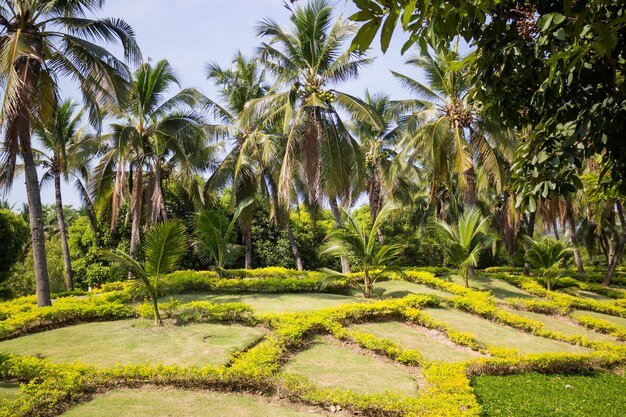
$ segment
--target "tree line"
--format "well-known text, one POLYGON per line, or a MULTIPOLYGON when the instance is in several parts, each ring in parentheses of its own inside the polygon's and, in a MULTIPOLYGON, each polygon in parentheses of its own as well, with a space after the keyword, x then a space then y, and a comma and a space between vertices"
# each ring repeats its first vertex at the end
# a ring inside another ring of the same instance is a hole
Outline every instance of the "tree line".
MULTIPOLYGON (((531 113, 512 122, 506 115, 516 115, 533 107, 518 90, 521 109, 495 99, 510 94, 520 81, 511 72, 500 74, 512 84, 495 88, 479 70, 495 63, 480 55, 461 56, 449 24, 444 33, 424 31, 413 18, 441 18, 416 2, 394 1, 396 8, 369 9, 374 2, 355 2, 363 10, 350 21, 335 15, 331 1, 313 0, 290 7, 290 24, 285 28, 269 17, 260 21, 255 29, 260 45, 252 57, 237 53, 228 65, 207 64, 207 79, 218 87, 218 97, 208 97, 197 90, 181 86, 169 61, 144 62, 131 27, 121 19, 91 19, 85 16, 99 12, 104 1, 74 0, 0 1, 0 56, 3 92, 2 127, 5 137, 0 180, 5 188, 13 185, 16 172, 25 174, 30 242, 39 306, 51 305, 46 248, 46 223, 39 188, 49 181, 54 185, 56 228, 62 254, 66 289, 73 289, 75 277, 61 183, 71 181, 84 202, 78 228, 89 243, 80 250, 96 259, 97 247, 127 250, 131 261, 145 258, 141 243, 146 230, 170 218, 182 220, 191 236, 187 259, 180 262, 190 267, 215 266, 218 272, 240 259, 246 269, 254 266, 255 245, 283 241, 296 269, 334 266, 316 247, 303 254, 303 245, 320 246, 332 229, 341 229, 351 218, 348 212, 364 194, 369 202, 360 222, 373 225, 388 203, 402 208, 375 230, 378 247, 402 243, 406 265, 421 263, 414 248, 427 241, 446 248, 450 262, 461 246, 466 256, 458 261, 471 275, 480 258, 531 267, 524 255, 530 244, 521 237, 547 232, 572 243, 578 272, 584 272, 584 259, 607 266, 606 286, 621 259, 626 237, 622 192, 615 163, 602 147, 594 153, 562 145, 585 128, 556 118, 548 123, 531 113), (382 30, 383 50, 402 12, 408 17, 400 24, 413 33, 410 44, 419 43, 404 71, 391 73, 412 97, 403 101, 367 91, 359 98, 341 89, 373 60, 365 52, 378 30, 382 15, 390 25, 382 30), (472 241, 479 228, 493 230, 497 236, 478 245, 455 246, 462 223, 472 241), (66 76, 79 84, 83 105, 62 98, 57 81, 66 76), (118 58, 108 50, 113 45, 122 46, 124 58, 118 58), (278 231, 277 237, 262 239, 268 231, 278 231), (40 179, 36 168, 45 168, 40 179), (429 227, 437 221, 442 228, 429 227)), ((480 34, 498 32, 539 43, 539 31, 528 14, 480 34), (522 20, 532 26, 530 39, 520 26, 522 20)), ((345 251, 334 251, 340 256, 342 273, 350 272, 355 258, 345 251)), ((540 24, 552 28, 559 16, 540 24)), ((542 114, 555 111, 546 103, 542 114)), ((598 130, 594 124, 583 138, 598 130)))

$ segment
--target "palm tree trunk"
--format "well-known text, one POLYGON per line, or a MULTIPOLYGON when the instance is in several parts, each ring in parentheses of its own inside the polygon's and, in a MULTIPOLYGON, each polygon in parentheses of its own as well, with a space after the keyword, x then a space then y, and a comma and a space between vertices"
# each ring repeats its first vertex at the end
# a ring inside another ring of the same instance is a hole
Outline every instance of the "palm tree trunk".
MULTIPOLYGON (((374 167, 369 183, 368 192, 370 211, 371 218, 373 223, 374 223, 382 207, 382 197, 381 182, 378 174, 374 167)), ((385 241, 384 234, 380 228, 377 232, 379 241, 381 245, 385 245, 385 241)))
POLYGON ((291 227, 289 221, 287 221, 286 226, 287 235, 295 258, 298 271, 303 271, 304 269, 299 247, 295 238, 291 227))
MULTIPOLYGON (((536 212, 531 212, 526 219, 526 235, 532 238, 534 235, 535 222, 536 218, 536 212)), ((525 259, 524 266, 524 276, 530 276, 531 266, 529 262, 525 259)), ((527 250, 529 249, 529 245, 527 242, 525 245, 527 250)))
POLYGON ((571 201, 568 199, 566 202, 566 213, 567 221, 569 224, 569 229, 571 241, 574 248, 574 257, 576 266, 579 273, 583 273, 585 272, 582 259, 580 252, 578 248, 578 240, 576 236, 575 219, 573 208, 571 201))
POLYGON ((611 280, 620 261, 626 245, 626 217, 623 210, 623 207, 620 201, 616 201, 615 205, 617 209, 621 224, 622 232, 617 241, 610 257, 610 261, 606 276, 602 284, 607 287, 611 284, 611 280))
POLYGON ((476 206, 476 184, 475 171, 473 166, 464 172, 465 179, 467 184, 465 192, 465 203, 469 206, 476 206))
POLYGON ((252 269, 252 249, 253 251, 252 245, 251 226, 248 221, 244 221, 241 217, 239 221, 240 226, 245 249, 244 264, 245 269, 252 269))
MULTIPOLYGON (((335 224, 337 228, 342 227, 342 218, 338 203, 336 197, 333 197, 329 199, 331 210, 335 219, 335 224)), ((341 256, 342 273, 347 274, 351 273, 351 267, 349 261, 346 256, 341 256)))
POLYGON ((557 239, 555 240, 560 240, 560 238, 558 228, 557 221, 556 217, 553 217, 552 220, 552 226, 555 238, 557 239))
POLYGON ((509 192, 504 192, 504 201, 503 205, 504 215, 504 242, 511 261, 512 262, 515 255, 515 222, 510 209, 509 208, 509 202, 511 197, 509 192))
POLYGON ((131 212, 132 220, 131 229, 130 256, 134 259, 136 259, 140 243, 140 233, 141 223, 143 191, 143 170, 141 164, 138 164, 136 171, 131 198, 131 212))
POLYGON ((63 206, 61 188, 61 176, 59 172, 54 172, 55 196, 56 210, 57 220, 64 262, 66 288, 69 292, 74 289, 72 273, 70 253, 67 238, 67 230, 63 210, 63 206))
POLYGON ((25 183, 29 208, 29 221, 31 233, 31 243, 33 255, 36 284, 37 302, 39 307, 48 306, 52 305, 50 293, 46 254, 42 207, 38 176, 33 154, 30 145, 30 137, 29 124, 26 116, 21 116, 25 125, 22 128, 21 136, 22 148, 22 156, 24 164, 25 183))

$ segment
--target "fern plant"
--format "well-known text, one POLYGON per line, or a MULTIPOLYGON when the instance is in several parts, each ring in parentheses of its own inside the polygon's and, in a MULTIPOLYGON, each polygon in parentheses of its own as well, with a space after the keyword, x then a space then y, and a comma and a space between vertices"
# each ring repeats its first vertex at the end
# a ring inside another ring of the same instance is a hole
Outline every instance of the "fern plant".
POLYGON ((163 276, 175 270, 187 249, 186 229, 182 223, 176 220, 171 220, 157 224, 150 229, 146 235, 143 247, 145 254, 145 263, 142 265, 128 254, 120 251, 102 251, 102 258, 116 264, 130 273, 133 278, 131 285, 136 290, 142 291, 152 301, 155 320, 155 325, 162 325, 162 320, 159 312, 158 303, 159 288, 163 276))

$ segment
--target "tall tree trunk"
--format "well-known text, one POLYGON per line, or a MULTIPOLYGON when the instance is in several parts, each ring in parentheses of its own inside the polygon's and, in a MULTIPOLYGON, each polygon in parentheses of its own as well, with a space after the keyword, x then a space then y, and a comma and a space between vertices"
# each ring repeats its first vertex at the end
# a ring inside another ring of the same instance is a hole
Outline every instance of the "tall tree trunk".
POLYGON ((504 227, 504 243, 512 263, 515 254, 515 221, 509 209, 509 205, 511 197, 508 191, 503 193, 504 227))
MULTIPOLYGON (((369 183, 369 188, 368 192, 370 211, 371 218, 373 223, 376 219, 382 207, 382 197, 381 182, 379 176, 374 168, 369 183)), ((385 241, 384 234, 380 228, 377 233, 381 245, 385 245, 385 241)))
POLYGON ((140 235, 143 200, 143 170, 141 164, 138 164, 135 175, 135 178, 132 191, 131 202, 131 214, 132 218, 131 229, 130 256, 136 260, 141 238, 140 235))
POLYGON ((580 252, 578 248, 578 240, 576 236, 575 218, 572 204, 569 198, 566 202, 566 213, 567 221, 569 224, 569 229, 571 241, 574 248, 574 257, 576 266, 579 273, 583 273, 585 272, 582 259, 580 252))
POLYGON ((554 235, 556 239, 556 240, 560 240, 560 236, 559 234, 557 221, 556 217, 553 217, 552 220, 552 226, 554 235))
POLYGON ((64 262, 66 288, 69 292, 74 289, 70 254, 67 237, 67 230, 63 210, 63 206, 61 188, 61 176, 59 172, 54 172, 55 198, 57 220, 61 244, 64 262))
POLYGON ((252 245, 251 226, 248 221, 245 220, 241 218, 239 220, 245 250, 244 261, 244 265, 245 269, 252 269, 252 245))
POLYGON ((615 205, 617 209, 621 225, 621 235, 616 239, 617 241, 610 257, 610 261, 608 271, 603 283, 604 286, 608 287, 611 283, 612 278, 619 263, 623 254, 626 243, 626 217, 623 210, 623 207, 620 201, 616 201, 615 205))
POLYGON ((465 180, 466 180, 465 201, 466 205, 471 206, 476 206, 476 180, 474 167, 472 166, 464 172, 465 180))
MULTIPOLYGON (((331 210, 335 219, 335 224, 337 228, 342 228, 342 218, 338 203, 335 197, 329 199, 331 210)), ((348 274, 352 272, 351 267, 349 261, 346 256, 341 256, 342 274, 348 274)))
POLYGON ((299 247, 295 238, 291 227, 289 221, 287 221, 286 226, 287 235, 295 258, 298 271, 303 271, 304 269, 299 247))
POLYGON ((33 154, 30 145, 30 137, 29 124, 27 120, 27 116, 22 116, 25 120, 26 125, 22 129, 21 135, 22 147, 22 155, 24 166, 25 182, 29 207, 29 220, 31 235, 31 243, 33 255, 36 284, 37 301, 39 307, 48 306, 52 306, 47 266, 42 207, 38 176, 33 154))
MULTIPOLYGON (((526 219, 526 235, 532 238, 534 235, 535 222, 536 218, 536 212, 531 212, 526 219)), ((530 276, 531 266, 529 262, 525 259, 524 266, 524 276, 530 276)), ((525 243, 526 250, 530 249, 529 248, 529 243, 525 243)))

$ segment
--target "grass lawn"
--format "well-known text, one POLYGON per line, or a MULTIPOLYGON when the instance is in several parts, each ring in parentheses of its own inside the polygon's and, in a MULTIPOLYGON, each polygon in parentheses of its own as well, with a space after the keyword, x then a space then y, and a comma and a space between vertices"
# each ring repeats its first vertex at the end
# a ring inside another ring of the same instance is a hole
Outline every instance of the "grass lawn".
POLYGON ((411 294, 423 294, 440 296, 443 297, 450 296, 453 294, 440 290, 431 288, 425 285, 413 283, 405 281, 393 280, 385 281, 377 282, 374 286, 375 293, 383 298, 401 298, 411 294))
POLYGON ((613 299, 607 296, 589 291, 575 289, 572 294, 575 295, 581 298, 594 300, 599 301, 613 301, 613 299))
POLYGON ((293 357, 284 368, 284 372, 302 375, 318 386, 324 388, 330 388, 349 389, 362 394, 381 394, 385 392, 395 392, 410 395, 416 395, 418 387, 416 381, 408 372, 397 366, 372 357, 360 354, 348 348, 318 341, 309 348, 293 357))
POLYGON ((604 320, 613 324, 626 328, 626 318, 619 317, 590 311, 582 310, 578 310, 573 313, 574 317, 579 316, 589 316, 604 320))
POLYGON ((16 384, 5 382, 0 382, 0 403, 4 401, 12 401, 16 399, 20 392, 19 388, 20 387, 16 384))
MULTIPOLYGON (((209 301, 217 303, 239 302, 248 304, 255 308, 258 312, 269 313, 311 311, 331 307, 335 307, 343 304, 369 302, 366 299, 331 294, 315 293, 271 294, 243 294, 221 295, 194 293, 188 294, 181 294, 173 296, 173 298, 184 302, 197 301, 209 301)), ((166 302, 171 297, 164 297, 160 301, 166 302)))
POLYGON ((350 328, 373 334, 380 338, 390 339, 404 349, 415 349, 419 351, 426 360, 434 361, 453 362, 458 362, 467 360, 481 356, 479 353, 463 347, 458 346, 451 342, 443 335, 431 330, 422 327, 412 326, 397 322, 385 322, 383 323, 370 323, 357 325, 350 328))
MULTIPOLYGON (((497 298, 503 299, 516 297, 519 298, 532 299, 536 297, 517 287, 503 280, 491 277, 487 277, 478 275, 474 278, 470 278, 469 283, 471 289, 482 291, 490 291, 497 298)), ((464 286, 464 282, 461 276, 455 275, 444 277, 442 279, 450 281, 462 286, 464 286)))
POLYGON ((457 310, 444 308, 430 308, 423 311, 431 315, 436 319, 445 322, 455 329, 472 333, 479 340, 487 344, 499 346, 504 346, 518 349, 524 353, 551 353, 555 352, 568 353, 586 353, 592 350, 562 342, 531 335, 507 326, 501 325, 468 313, 457 310))
POLYGON ((201 366, 225 364, 232 353, 252 343, 264 334, 265 330, 261 328, 252 328, 235 325, 199 324, 180 326, 166 325, 162 327, 153 327, 150 322, 140 320, 128 320, 111 322, 84 324, 26 336, 11 340, 0 342, 0 351, 24 355, 36 355, 48 358, 55 362, 81 362, 106 367, 131 363, 142 364, 147 363, 152 364, 163 363, 167 365, 201 366))
POLYGON ((204 392, 196 392, 148 389, 142 390, 117 390, 98 397, 92 401, 78 406, 63 414, 62 417, 140 417, 144 416, 157 417, 176 417, 180 416, 191 417, 222 416, 253 417, 320 417, 324 414, 312 413, 305 409, 301 411, 279 404, 271 404, 268 399, 257 398, 245 395, 204 392))
POLYGON ((591 340, 606 341, 618 343, 617 339, 607 335, 596 332, 576 324, 566 317, 559 317, 526 311, 522 311, 504 307, 504 309, 514 314, 537 321, 542 322, 547 330, 559 332, 568 335, 580 335, 588 337, 591 340))
POLYGON ((601 374, 594 376, 574 376, 546 375, 530 373, 500 377, 496 376, 481 376, 473 379, 474 391, 484 408, 483 416, 488 417, 502 416, 517 417, 621 417, 626 416, 626 397, 625 392, 626 378, 611 374, 601 374))

